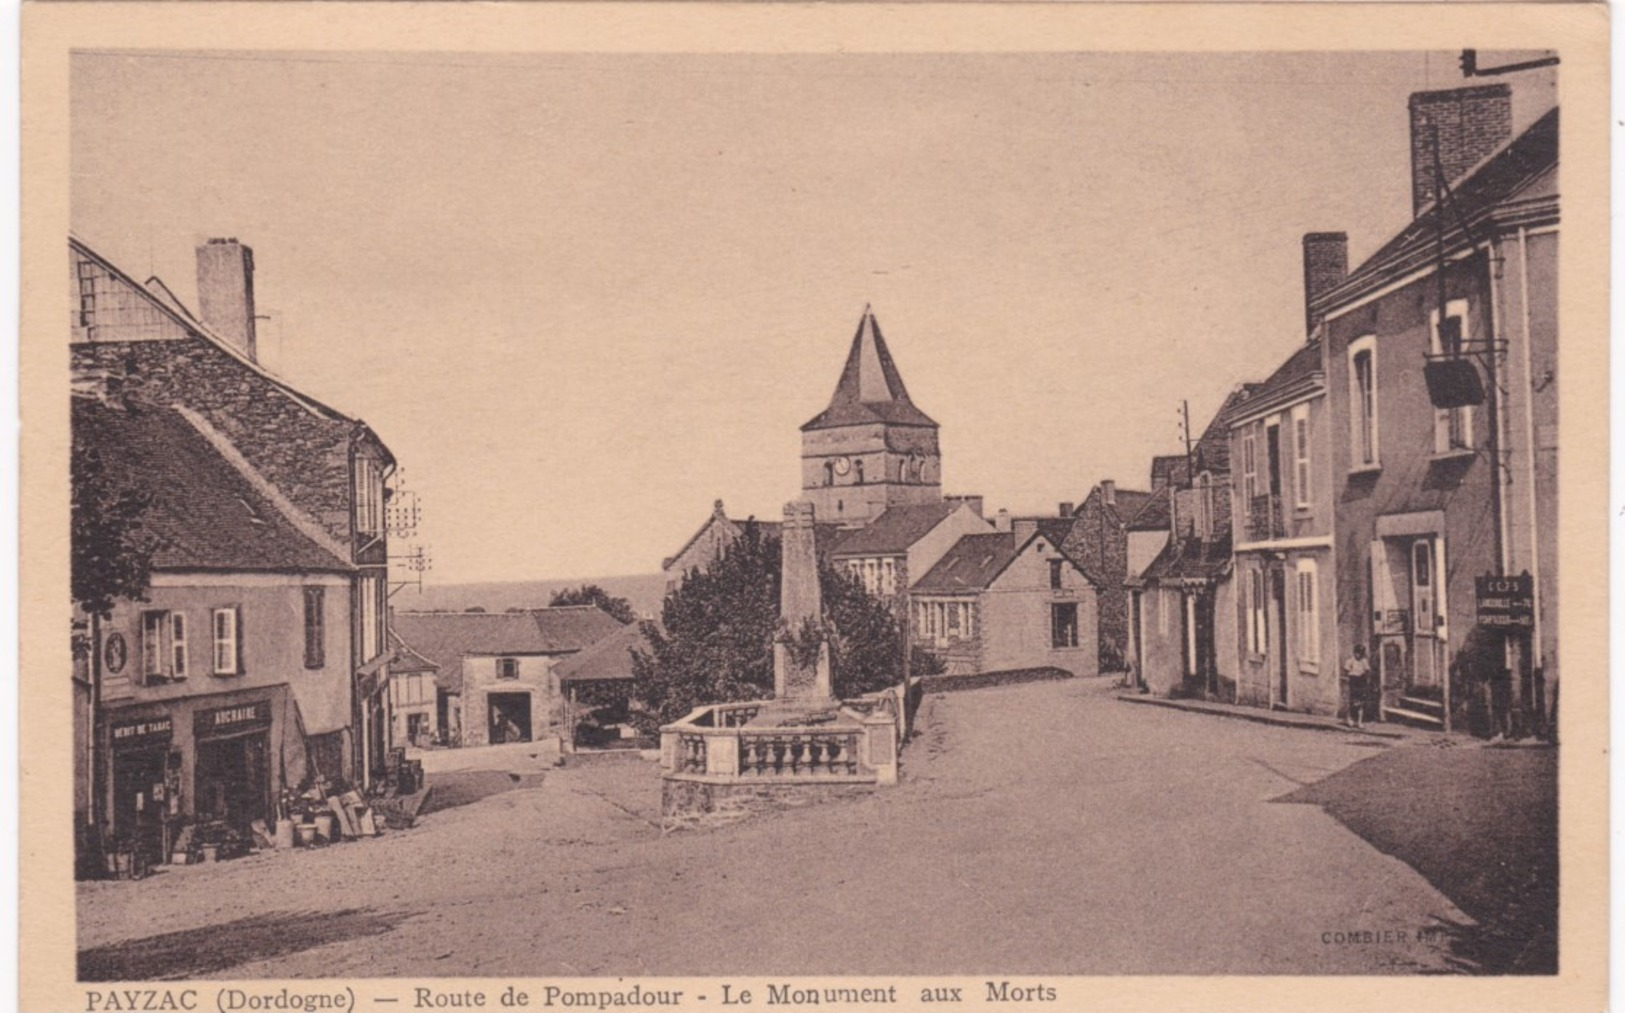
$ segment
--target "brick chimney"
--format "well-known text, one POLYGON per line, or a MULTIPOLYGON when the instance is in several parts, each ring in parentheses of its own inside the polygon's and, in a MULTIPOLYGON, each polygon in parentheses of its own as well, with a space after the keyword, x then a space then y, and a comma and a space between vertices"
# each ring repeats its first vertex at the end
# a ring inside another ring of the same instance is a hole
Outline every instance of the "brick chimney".
POLYGON ((257 360, 252 249, 239 243, 236 238, 211 238, 197 248, 198 302, 202 322, 253 360, 257 360))
POLYGON ((1115 480, 1103 480, 1100 484, 1101 495, 1103 503, 1108 506, 1115 506, 1116 501, 1115 496, 1115 480))
POLYGON ((995 532, 1006 533, 1012 531, 1011 515, 1007 509, 1001 508, 997 513, 995 519, 995 532))
POLYGON ((1454 185, 1469 170, 1510 140, 1512 135, 1511 90, 1509 84, 1499 84, 1411 94, 1410 103, 1413 216, 1438 198, 1434 157, 1434 138, 1437 134, 1439 163, 1447 184, 1454 185))
POLYGON ((1061 501, 1058 505, 1058 516, 1062 518, 1069 518, 1073 516, 1074 508, 1074 503, 1066 501, 1061 501))
POLYGON ((1306 320, 1306 335, 1311 335, 1320 321, 1312 308, 1315 301, 1346 279, 1348 268, 1347 234, 1342 232, 1316 232, 1303 235, 1303 252, 1304 291, 1306 320))

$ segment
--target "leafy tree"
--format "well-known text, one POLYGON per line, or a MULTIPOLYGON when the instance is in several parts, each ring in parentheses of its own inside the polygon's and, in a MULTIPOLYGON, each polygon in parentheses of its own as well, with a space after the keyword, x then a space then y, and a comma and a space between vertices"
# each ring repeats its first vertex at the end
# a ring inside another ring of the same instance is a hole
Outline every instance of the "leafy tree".
MULTIPOLYGON (((773 645, 779 630, 781 551, 778 537, 764 536, 754 522, 748 522, 741 537, 707 569, 690 571, 682 585, 665 598, 661 625, 646 622, 642 631, 651 648, 633 652, 634 694, 639 704, 633 720, 646 732, 678 719, 702 704, 769 698, 774 688, 773 645)), ((819 630, 830 644, 833 690, 837 697, 847 698, 895 684, 901 680, 901 639, 896 619, 881 601, 868 594, 858 579, 824 564, 818 572, 825 613, 819 630)), ((807 631, 797 630, 791 633, 805 639, 807 631)))
POLYGON ((595 605, 622 623, 627 624, 636 620, 636 613, 628 599, 610 594, 597 584, 585 584, 576 588, 560 589, 551 596, 550 607, 558 606, 595 605))
POLYGON ((144 527, 143 516, 152 503, 148 493, 117 481, 109 471, 97 441, 94 421, 81 417, 74 420, 71 444, 71 593, 75 602, 87 613, 106 620, 118 600, 146 601, 153 558, 160 540, 144 527))

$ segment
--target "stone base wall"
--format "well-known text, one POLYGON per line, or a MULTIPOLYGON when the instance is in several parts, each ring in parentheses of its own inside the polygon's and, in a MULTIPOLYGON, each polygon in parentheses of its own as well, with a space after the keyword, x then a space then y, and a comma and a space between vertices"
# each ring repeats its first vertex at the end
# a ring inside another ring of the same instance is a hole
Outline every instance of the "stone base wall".
POLYGON ((724 825, 754 816, 826 802, 869 795, 877 788, 873 782, 837 781, 826 783, 800 781, 783 783, 718 783, 667 776, 662 779, 662 816, 667 829, 698 828, 710 825, 724 825))

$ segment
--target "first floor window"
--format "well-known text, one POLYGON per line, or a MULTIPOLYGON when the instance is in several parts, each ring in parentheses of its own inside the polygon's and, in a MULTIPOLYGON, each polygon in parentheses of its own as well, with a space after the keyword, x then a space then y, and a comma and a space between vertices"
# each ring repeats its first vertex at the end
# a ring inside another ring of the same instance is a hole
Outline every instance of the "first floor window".
POLYGON ((1063 604, 1052 604, 1052 648, 1070 648, 1078 646, 1078 620, 1076 603, 1067 603, 1063 604))
POLYGON ((498 658, 497 663, 497 679, 517 679, 519 675, 519 660, 515 658, 498 658))
POLYGON ((184 679, 188 673, 188 656, 186 626, 186 617, 182 612, 156 611, 145 611, 141 615, 141 675, 144 682, 164 681, 170 679, 184 679))
POLYGON ((1317 566, 1312 560, 1303 560, 1298 563, 1296 573, 1297 636, 1296 641, 1298 657, 1301 663, 1318 664, 1319 652, 1318 596, 1317 587, 1317 566))
POLYGON ((320 587, 306 587, 303 593, 304 615, 304 666, 309 669, 322 668, 325 664, 325 620, 324 616, 325 590, 320 587))
POLYGON ((213 673, 217 675, 233 675, 242 673, 241 646, 241 610, 236 607, 215 608, 212 613, 213 651, 213 673))
POLYGON ((363 577, 358 584, 360 602, 361 624, 361 661, 366 662, 377 656, 382 650, 379 619, 379 580, 374 577, 363 577))
POLYGON ((1251 654, 1262 655, 1268 652, 1268 634, 1265 605, 1264 575, 1259 569, 1248 570, 1247 613, 1247 644, 1251 654))

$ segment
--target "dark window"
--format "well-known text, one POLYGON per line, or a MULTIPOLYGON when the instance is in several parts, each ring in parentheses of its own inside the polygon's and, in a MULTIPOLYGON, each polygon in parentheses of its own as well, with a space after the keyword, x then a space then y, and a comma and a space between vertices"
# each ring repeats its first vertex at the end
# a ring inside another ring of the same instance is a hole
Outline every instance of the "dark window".
POLYGON ((519 660, 515 658, 498 658, 497 663, 497 679, 517 679, 519 675, 519 660))
POLYGON ((304 666, 309 669, 323 668, 325 664, 325 637, 324 606, 325 590, 320 587, 306 587, 304 591, 304 666))
POLYGON ((1050 559, 1049 564, 1050 587, 1053 589, 1061 589, 1063 585, 1063 561, 1058 559, 1050 559))
POLYGON ((861 485, 865 484, 864 467, 864 462, 860 459, 855 462, 855 477, 856 484, 861 485))
POLYGON ((834 483, 834 463, 827 460, 824 464, 824 486, 832 486, 834 483))
POLYGON ((1070 648, 1078 646, 1077 603, 1052 604, 1052 647, 1057 648, 1070 648))

